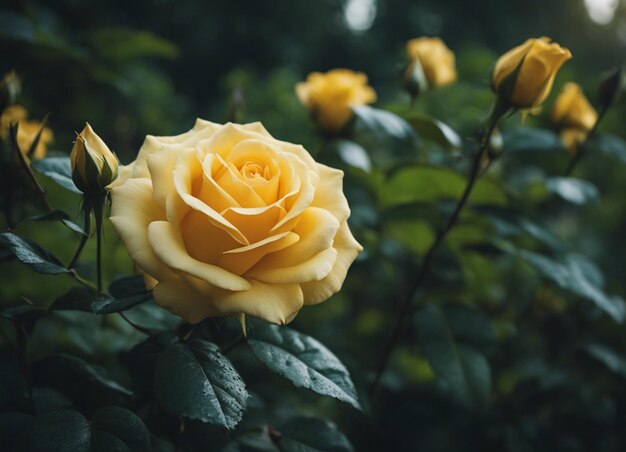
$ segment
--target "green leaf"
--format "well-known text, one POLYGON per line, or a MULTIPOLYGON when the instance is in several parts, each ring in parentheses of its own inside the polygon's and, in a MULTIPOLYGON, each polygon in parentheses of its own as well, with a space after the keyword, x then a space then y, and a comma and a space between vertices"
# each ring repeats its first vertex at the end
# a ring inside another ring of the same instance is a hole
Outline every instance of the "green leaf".
POLYGON ((29 42, 33 42, 35 39, 35 30, 31 21, 28 17, 11 11, 0 11, 0 35, 15 40, 29 42))
POLYGON ((71 170, 71 166, 69 157, 50 157, 32 162, 32 168, 49 177, 55 182, 69 191, 82 195, 82 193, 75 185, 72 179, 71 170))
POLYGON ((272 325, 262 322, 255 322, 249 333, 248 342, 254 353, 270 370, 290 380, 298 387, 304 387, 320 394, 333 397, 360 409, 356 391, 348 371, 338 358, 323 345, 313 338, 283 326, 272 325))
POLYGON ((592 201, 596 201, 599 197, 599 192, 596 186, 587 181, 573 178, 559 177, 552 177, 545 180, 546 187, 549 191, 574 204, 582 205, 592 201))
POLYGON ((0 312, 0 316, 12 321, 16 322, 20 322, 29 321, 35 320, 47 314, 46 310, 38 306, 30 305, 20 305, 2 309, 0 312))
POLYGON ((589 152, 592 153, 597 151, 618 159, 623 163, 626 163, 626 142, 623 138, 610 134, 602 134, 598 135, 596 134, 590 138, 587 145, 589 148, 589 152))
POLYGON ((157 361, 155 376, 155 392, 157 400, 164 409, 174 414, 192 419, 223 426, 230 429, 234 428, 242 418, 248 396, 244 383, 230 362, 215 344, 199 339, 193 339, 186 343, 178 343, 170 345, 162 352, 157 361))
POLYGON ((616 322, 621 324, 626 318, 626 304, 622 298, 616 295, 607 295, 604 291, 604 282, 599 269, 590 261, 583 256, 573 254, 567 255, 561 262, 538 253, 526 250, 507 250, 516 254, 538 271, 541 275, 561 288, 593 302, 603 311, 613 318, 616 322))
POLYGON ((290 420, 280 428, 281 437, 280 440, 281 451, 286 452, 351 452, 353 448, 346 436, 338 430, 335 424, 326 420, 317 418, 307 418, 301 417, 290 420))
POLYGON ((71 230, 80 234, 87 235, 83 228, 79 226, 70 220, 70 216, 66 213, 60 210, 56 210, 51 212, 40 215, 34 216, 27 218, 28 220, 33 221, 59 221, 71 230))
POLYGON ((109 287, 109 291, 114 298, 105 297, 95 300, 92 305, 93 312, 96 314, 106 314, 125 311, 152 299, 152 293, 146 290, 143 275, 132 275, 118 278, 111 282, 109 287))
POLYGON ((133 60, 142 57, 149 57, 174 58, 178 56, 178 49, 173 43, 148 31, 143 31, 126 28, 112 28, 99 29, 91 35, 92 43, 96 51, 101 58, 116 62, 121 62, 133 60))
POLYGON ((105 297, 107 298, 100 298, 93 302, 92 309, 95 314, 107 314, 120 312, 128 310, 136 306, 152 299, 152 293, 146 293, 148 294, 137 295, 119 299, 105 297))
POLYGON ((97 301, 101 300, 103 296, 100 296, 90 288, 84 287, 75 287, 71 289, 66 293, 56 298, 52 305, 50 306, 50 310, 58 311, 67 310, 74 310, 86 312, 92 312, 92 304, 97 301))
POLYGON ((45 356, 34 361, 31 367, 32 384, 43 387, 53 388, 68 398, 78 408, 85 412, 91 412, 104 404, 125 404, 133 393, 110 378, 97 368, 76 357, 64 354, 54 354, 45 356))
POLYGON ((553 132, 548 130, 528 127, 521 127, 510 130, 503 131, 504 151, 507 153, 525 151, 554 152, 557 151, 562 152, 564 148, 562 143, 558 136, 553 132))
POLYGON ((496 337, 495 332, 488 318, 479 309, 457 304, 447 304, 443 308, 447 320, 451 330, 454 334, 455 340, 479 349, 488 348, 495 344, 496 337))
POLYGON ((491 378, 489 364, 483 355, 470 346, 457 342, 450 322, 445 312, 441 307, 431 304, 426 306, 416 313, 414 320, 419 342, 425 356, 431 364, 441 388, 456 399, 469 406, 481 408, 488 403, 491 384, 491 378))
POLYGON ((368 173, 372 170, 372 164, 369 156, 366 150, 361 146, 353 141, 345 140, 337 140, 334 145, 339 156, 345 163, 356 168, 358 168, 368 173))
POLYGON ((115 451, 150 451, 150 437, 147 429, 139 417, 126 409, 114 406, 108 406, 97 411, 90 422, 81 414, 75 411, 67 410, 61 410, 49 412, 35 418, 30 427, 18 440, 18 449, 22 450, 46 452, 56 450, 79 452, 100 451, 106 450, 115 451))
POLYGON ((584 346, 584 350, 591 356, 603 364, 613 372, 623 377, 626 377, 626 358, 618 354, 610 348, 598 343, 589 343, 584 346))
POLYGON ((420 255, 424 253, 433 242, 435 238, 435 233, 426 221, 418 220, 390 220, 384 226, 385 235, 396 240, 402 245, 416 254, 420 255))
POLYGON ((380 138, 385 138, 389 137, 400 140, 407 141, 414 140, 416 137, 412 127, 401 117, 393 113, 383 110, 367 106, 352 107, 355 115, 355 129, 358 131, 362 129, 366 129, 374 135, 380 138))
POLYGON ((19 261, 29 266, 36 272, 46 274, 57 274, 68 273, 72 271, 64 267, 58 259, 38 245, 9 232, 0 233, 0 240, 7 246, 19 261))
POLYGON ((462 139, 455 131, 446 124, 424 113, 414 113, 407 117, 408 122, 417 132, 421 138, 434 142, 448 150, 458 150, 462 148, 462 139))
POLYGON ((129 369, 133 379, 135 389, 142 395, 150 394, 153 390, 154 384, 154 376, 158 357, 163 351, 166 348, 174 342, 174 336, 168 331, 166 332, 161 332, 149 337, 144 341, 136 345, 130 350, 122 355, 122 363, 129 369))
MULTIPOLYGON (((446 199, 451 200, 458 200, 463 192, 467 183, 464 177, 448 168, 420 166, 415 165, 403 168, 393 172, 381 189, 379 194, 382 204, 387 207, 414 202, 432 202, 446 199)), ((476 184, 470 196, 469 202, 475 204, 490 204, 501 205, 506 204, 507 199, 503 190, 495 183, 486 179, 480 179, 476 184)))

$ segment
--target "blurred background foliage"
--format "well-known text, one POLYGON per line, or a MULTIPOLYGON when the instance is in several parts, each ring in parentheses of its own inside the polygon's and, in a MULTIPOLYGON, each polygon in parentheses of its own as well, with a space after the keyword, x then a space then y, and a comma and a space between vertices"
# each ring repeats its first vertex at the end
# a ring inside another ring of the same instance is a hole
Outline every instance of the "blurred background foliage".
MULTIPOLYGON (((626 2, 614 0, 417 1, 413 0, 224 1, 152 0, 87 2, 78 0, 35 1, 5 0, 0 4, 0 73, 15 70, 23 79, 21 102, 36 119, 52 112, 48 125, 56 136, 48 151, 68 154, 76 132, 88 121, 125 163, 133 159, 146 134, 169 135, 188 131, 196 116, 215 121, 261 121, 275 137, 300 143, 315 154, 323 142, 294 93, 294 85, 311 71, 345 67, 365 72, 379 95, 376 106, 406 117, 422 111, 445 122, 463 138, 463 148, 450 152, 437 142, 421 137, 417 144, 357 135, 374 164, 370 173, 350 165, 327 149, 323 160, 346 170, 346 190, 353 212, 351 224, 365 251, 350 273, 343 291, 328 302, 301 312, 294 327, 318 338, 347 364, 364 399, 365 414, 298 390, 246 362, 244 350, 236 350, 231 357, 255 396, 243 424, 259 426, 302 415, 332 418, 358 450, 624 450, 626 339, 624 328, 626 200, 625 105, 612 107, 599 129, 601 134, 575 173, 578 183, 549 178, 562 175, 568 158, 546 118, 554 98, 565 81, 577 81, 594 102, 597 83, 605 72, 624 62, 626 51, 626 2), (449 237, 423 293, 430 303, 416 314, 411 331, 405 336, 374 400, 364 393, 377 356, 393 322, 397 306, 437 228, 462 183, 471 152, 477 148, 472 138, 488 113, 493 97, 488 87, 489 71, 498 55, 528 38, 546 35, 570 49, 575 58, 565 65, 542 112, 521 122, 517 115, 503 123, 504 153, 485 178, 478 199, 449 237), (460 81, 448 87, 422 94, 413 108, 401 87, 406 40, 423 35, 440 36, 456 54, 460 81), (440 321, 458 361, 472 362, 475 369, 458 381, 439 378, 447 372, 428 343, 440 321), (389 180, 384 172, 391 168, 413 172, 389 180), (407 169, 406 162, 423 165, 407 169), (444 168, 433 175, 432 166, 444 168)), ((61 349, 103 366, 124 383, 130 380, 116 356, 141 340, 141 335, 114 316, 98 317, 82 312, 64 312, 39 323, 30 348, 33 358, 61 349)), ((1 262, 0 297, 3 305, 15 304, 24 295, 45 307, 74 284, 67 278, 36 275, 12 263, 1 262)), ((60 224, 31 222, 18 226, 19 233, 51 248, 65 263, 73 254, 76 235, 60 224)), ((110 227, 107 231, 106 279, 132 272, 132 266, 110 227)), ((54 207, 78 214, 78 198, 46 180, 54 207)), ((128 315, 149 325, 171 325, 173 320, 162 311, 140 306, 128 315)), ((213 432, 191 428, 190 449, 214 440, 213 432)), ((93 261, 85 257, 78 270, 93 276, 93 261)), ((94 256, 91 242, 86 256, 94 256)))

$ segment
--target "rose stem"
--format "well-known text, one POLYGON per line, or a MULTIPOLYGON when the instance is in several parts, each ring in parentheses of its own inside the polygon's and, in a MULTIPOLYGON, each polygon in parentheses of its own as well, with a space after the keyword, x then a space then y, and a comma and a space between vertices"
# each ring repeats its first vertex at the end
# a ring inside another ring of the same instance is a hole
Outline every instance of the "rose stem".
POLYGON ((421 265, 420 269, 401 305, 392 334, 384 347, 374 379, 369 388, 370 396, 374 393, 379 383, 380 379, 386 368, 390 357, 404 327, 405 322, 411 306, 414 295, 420 287, 428 274, 430 263, 435 253, 446 237, 448 233, 456 223, 460 214, 466 203, 479 176, 483 156, 487 154, 490 138, 495 128, 498 121, 503 114, 496 105, 488 121, 486 129, 480 149, 475 158, 466 187, 453 212, 445 225, 438 233, 434 241, 426 253, 421 265))
POLYGON ((75 264, 79 257, 89 237, 91 226, 91 212, 89 207, 85 206, 84 211, 84 230, 85 234, 81 238, 79 245, 71 261, 66 268, 72 268, 75 264))
POLYGON ((586 151, 589 139, 596 133, 598 125, 604 117, 608 109, 609 103, 603 107, 598 116, 592 128, 585 139, 580 146, 575 154, 570 160, 567 168, 565 172, 565 177, 570 176, 573 171, 583 156, 586 151))

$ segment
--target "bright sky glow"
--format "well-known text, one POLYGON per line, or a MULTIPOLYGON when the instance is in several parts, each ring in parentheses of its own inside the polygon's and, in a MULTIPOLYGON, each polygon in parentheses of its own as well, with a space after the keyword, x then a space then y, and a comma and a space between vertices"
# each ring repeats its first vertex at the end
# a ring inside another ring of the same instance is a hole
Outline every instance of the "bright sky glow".
POLYGON ((615 15, 618 6, 619 0, 584 0, 585 7, 592 21, 601 25, 605 25, 611 22, 615 15))
POLYGON ((362 32, 367 30, 371 27, 376 16, 377 9, 376 0, 348 0, 345 5, 344 10, 344 19, 348 27, 353 31, 358 32, 362 32))

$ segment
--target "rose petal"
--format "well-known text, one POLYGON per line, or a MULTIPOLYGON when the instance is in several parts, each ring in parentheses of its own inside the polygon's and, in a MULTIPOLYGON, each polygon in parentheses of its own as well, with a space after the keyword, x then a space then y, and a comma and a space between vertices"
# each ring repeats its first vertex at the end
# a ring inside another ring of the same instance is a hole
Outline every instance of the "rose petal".
POLYGON ((299 236, 292 232, 286 232, 269 237, 250 245, 229 250, 224 252, 218 263, 218 265, 230 271, 235 274, 242 275, 268 254, 289 247, 298 242, 299 236))
POLYGON ((269 322, 283 324, 294 318, 303 305, 303 297, 301 287, 297 284, 266 284, 250 279, 251 289, 240 292, 224 292, 217 294, 214 300, 215 305, 223 315, 228 315, 244 313, 263 319, 269 322))
POLYGON ((234 225, 247 238, 248 244, 257 242, 267 237, 275 224, 285 215, 285 209, 278 204, 274 204, 266 207, 246 208, 229 208, 220 213, 226 220, 234 225))
POLYGON ((161 306, 184 319, 191 324, 196 324, 208 317, 212 317, 220 315, 219 311, 213 306, 209 297, 194 290, 193 290, 182 278, 160 281, 153 289, 153 294, 156 302, 161 306))
POLYGON ((162 207, 154 201, 151 181, 147 179, 129 179, 123 184, 112 190, 112 199, 111 220, 126 248, 129 255, 140 269, 157 279, 171 277, 175 274, 165 266, 154 253, 149 243, 148 236, 148 226, 151 222, 164 219, 165 215, 162 207))
POLYGON ((343 192, 343 171, 338 170, 318 163, 318 168, 320 180, 315 192, 315 196, 311 204, 312 207, 318 207, 330 211, 337 219, 341 223, 347 220, 350 214, 350 209, 346 198, 343 192))
POLYGON ((242 233, 232 224, 221 215, 208 205, 193 195, 193 184, 202 174, 202 168, 196 157, 196 153, 187 151, 178 154, 173 175, 175 188, 181 199, 191 208, 204 214, 218 227, 223 229, 239 242, 245 245, 250 243, 242 233))
MULTIPOLYGON (((274 282, 284 274, 292 273, 303 279, 296 280, 290 279, 280 282, 299 282, 312 281, 311 276, 302 276, 307 266, 319 266, 318 262, 311 259, 324 251, 332 248, 334 240, 339 228, 340 224, 332 214, 324 209, 309 207, 301 215, 298 223, 293 231, 301 237, 298 243, 282 250, 268 255, 249 272, 248 276, 266 282, 274 282)), ((334 257, 326 274, 322 274, 320 268, 308 270, 308 275, 315 274, 318 279, 325 277, 331 269, 334 262, 334 257)), ((329 252, 326 256, 331 257, 329 252)))
POLYGON ((340 290, 350 266, 362 249, 361 245, 355 240, 350 231, 346 221, 341 226, 336 237, 333 245, 337 252, 337 257, 333 268, 329 274, 323 280, 301 284, 304 296, 304 303, 308 305, 319 303, 326 300, 332 295, 340 290))
POLYGON ((148 228, 148 234, 149 242, 157 257, 172 269, 185 273, 220 288, 235 291, 249 290, 250 285, 245 279, 233 274, 222 268, 196 260, 189 255, 178 230, 170 223, 166 221, 158 221, 150 224, 148 228))

